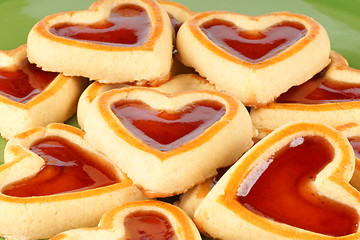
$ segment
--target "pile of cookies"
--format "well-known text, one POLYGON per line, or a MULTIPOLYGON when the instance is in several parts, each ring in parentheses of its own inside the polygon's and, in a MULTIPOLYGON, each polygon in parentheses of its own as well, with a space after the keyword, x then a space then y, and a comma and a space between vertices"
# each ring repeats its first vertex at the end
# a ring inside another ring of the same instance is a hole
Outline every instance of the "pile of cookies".
POLYGON ((91 5, 89 10, 59 13, 45 17, 29 31, 27 44, 10 51, 0 51, 0 133, 8 141, 4 153, 5 164, 0 166, 0 236, 9 239, 202 239, 200 234, 217 239, 355 239, 360 238, 360 160, 360 128, 358 121, 360 114, 360 71, 349 67, 345 59, 332 51, 326 30, 311 17, 281 11, 256 17, 223 11, 194 12, 176 2, 148 0, 99 0, 91 5), (79 129, 62 123, 75 113, 77 117, 79 129))

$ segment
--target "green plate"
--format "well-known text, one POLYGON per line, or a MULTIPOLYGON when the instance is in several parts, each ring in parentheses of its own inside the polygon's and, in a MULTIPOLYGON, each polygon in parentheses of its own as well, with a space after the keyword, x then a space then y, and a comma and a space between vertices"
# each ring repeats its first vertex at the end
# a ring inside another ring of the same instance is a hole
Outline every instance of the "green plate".
MULTIPOLYGON (((195 0, 178 0, 178 2, 187 6, 192 10, 196 11, 219 10, 224 10, 253 15, 257 15, 277 11, 288 11, 307 15, 313 18, 322 24, 326 29, 329 35, 332 45, 332 49, 338 52, 346 58, 351 66, 355 68, 360 68, 360 0, 345 0, 341 1, 335 0, 273 0, 269 1, 263 0, 195 0)), ((0 50, 11 50, 26 42, 27 35, 32 26, 38 21, 47 15, 65 11, 87 9, 93 1, 88 0, 0 0, 0 50)), ((3 149, 6 142, 4 139, 0 139, 0 165, 3 161, 3 149)), ((75 116, 67 122, 72 125, 77 125, 75 116)))

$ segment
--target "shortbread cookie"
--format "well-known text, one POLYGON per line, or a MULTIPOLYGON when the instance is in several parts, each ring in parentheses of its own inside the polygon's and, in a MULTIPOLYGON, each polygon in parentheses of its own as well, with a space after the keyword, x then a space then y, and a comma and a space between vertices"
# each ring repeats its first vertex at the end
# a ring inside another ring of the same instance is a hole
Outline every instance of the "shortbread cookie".
POLYGON ((359 229, 360 193, 348 183, 353 174, 355 163, 354 153, 351 146, 345 137, 339 131, 322 124, 306 122, 296 122, 277 129, 259 142, 239 159, 224 175, 205 198, 195 212, 194 221, 202 231, 217 239, 340 239, 358 239, 360 235, 359 229))
MULTIPOLYGON (((191 90, 215 90, 215 87, 203 78, 196 74, 184 74, 171 77, 170 80, 156 87, 151 88, 159 91, 170 94, 176 94, 184 91, 191 90)), ((130 85, 122 84, 105 84, 94 82, 84 91, 79 100, 77 114, 77 118, 79 126, 83 129, 84 118, 85 120, 86 115, 89 110, 91 102, 95 99, 95 97, 102 93, 113 89, 117 89, 127 87, 131 87, 130 85)))
POLYGON ((360 118, 360 70, 354 69, 349 67, 345 59, 337 53, 331 52, 331 64, 323 71, 307 82, 299 86, 294 87, 287 92, 281 95, 275 102, 260 108, 253 108, 250 113, 254 126, 258 129, 259 133, 264 135, 282 125, 293 121, 302 120, 307 120, 327 124, 335 127, 347 124, 353 122, 358 122, 360 118))
POLYGON ((95 148, 100 150, 116 163, 134 182, 147 195, 151 197, 166 197, 181 193, 215 175, 218 168, 230 165, 236 161, 252 144, 252 125, 247 110, 241 103, 231 96, 215 91, 189 91, 174 95, 170 95, 146 88, 125 88, 108 91, 100 95, 93 101, 86 117, 84 123, 86 138, 95 148))
POLYGON ((360 190, 360 125, 357 123, 350 123, 345 125, 337 127, 337 129, 343 133, 348 139, 350 143, 354 150, 356 162, 355 167, 354 173, 350 181, 350 184, 359 190, 360 190))
POLYGON ((97 240, 140 239, 163 239, 192 240, 201 240, 201 237, 195 225, 187 215, 180 209, 170 204, 158 201, 139 201, 125 204, 113 209, 105 214, 102 218, 97 228, 75 229, 59 234, 50 240, 71 240, 69 239, 88 240, 90 239, 97 240))
POLYGON ((213 177, 198 185, 189 190, 180 196, 179 202, 175 202, 180 208, 186 212, 189 217, 193 219, 195 211, 202 201, 210 191, 229 168, 230 167, 224 167, 226 168, 217 169, 217 174, 213 177))
POLYGON ((49 238, 63 231, 74 228, 96 226, 102 215, 107 211, 118 205, 128 202, 147 199, 133 184, 131 180, 127 177, 103 155, 93 150, 83 139, 84 132, 76 128, 62 124, 52 124, 44 128, 36 128, 20 134, 8 142, 5 149, 5 164, 0 166, 0 183, 1 187, 0 200, 0 235, 8 239, 40 239, 49 238))
POLYGON ((251 16, 229 12, 213 11, 198 14, 183 24, 177 35, 177 48, 182 61, 186 65, 191 66, 219 88, 235 96, 247 106, 256 106, 263 105, 272 101, 278 96, 293 86, 301 84, 323 69, 329 63, 330 43, 325 29, 318 23, 309 17, 285 12, 279 12, 258 16, 251 16))
POLYGON ((80 95, 87 85, 89 81, 83 78, 71 77, 67 77, 61 74, 42 71, 34 65, 29 63, 26 57, 26 45, 22 45, 16 49, 9 51, 0 51, 0 126, 0 130, 2 137, 9 139, 16 134, 29 129, 40 126, 45 126, 50 123, 55 122, 64 122, 74 114, 76 110, 76 105, 80 95))
POLYGON ((105 83, 139 82, 143 84, 156 85, 168 79, 170 72, 172 57, 172 27, 167 14, 156 1, 150 0, 98 0, 86 11, 68 12, 47 16, 33 27, 28 36, 28 56, 30 61, 47 70, 62 72, 66 75, 84 76, 97 81, 105 83))

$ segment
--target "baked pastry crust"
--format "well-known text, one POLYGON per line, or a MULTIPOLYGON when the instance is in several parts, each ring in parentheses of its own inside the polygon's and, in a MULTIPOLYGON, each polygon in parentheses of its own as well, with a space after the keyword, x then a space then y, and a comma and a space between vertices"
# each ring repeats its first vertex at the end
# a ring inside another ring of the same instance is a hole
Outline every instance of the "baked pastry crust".
POLYGON ((187 66, 191 66, 204 77, 219 88, 236 97, 247 106, 257 106, 269 103, 292 86, 301 84, 323 69, 329 63, 330 47, 330 43, 325 29, 318 23, 309 17, 301 15, 285 12, 277 12, 259 16, 251 16, 229 12, 215 11, 211 11, 198 14, 183 24, 178 33, 177 38, 177 48, 182 62, 187 66), (232 22, 246 30, 254 30, 263 29, 280 22, 285 21, 291 21, 303 24, 307 30, 306 35, 294 44, 283 51, 268 59, 262 62, 256 63, 250 63, 239 58, 227 52, 210 40, 202 31, 200 27, 203 23, 213 19, 220 19, 232 22))
POLYGON ((201 240, 201 237, 195 225, 187 215, 180 209, 173 205, 164 202, 156 201, 141 201, 137 202, 131 202, 115 208, 105 214, 102 218, 97 228, 85 229, 77 229, 68 231, 51 238, 51 240, 82 239, 92 239, 96 240, 109 239, 107 240, 116 239, 125 239, 125 228, 123 225, 125 217, 134 211, 153 211, 162 214, 167 217, 174 230, 175 236, 180 240, 201 240))
MULTIPOLYGON (((83 78, 75 77, 67 77, 61 74, 59 74, 42 92, 25 103, 17 102, 0 94, 0 109, 1 119, 0 130, 2 137, 8 139, 12 138, 18 133, 40 126, 45 126, 48 124, 55 122, 64 122, 76 112, 76 104, 82 92, 88 84, 88 80, 83 78)), ((26 45, 23 45, 11 51, 0 51, 0 68, 7 69, 18 69, 22 62, 26 61, 26 45)))
MULTIPOLYGON (((353 122, 357 122, 360 116, 360 101, 350 101, 348 102, 327 103, 319 104, 282 103, 273 102, 266 106, 258 108, 251 108, 250 115, 254 126, 262 136, 267 134, 281 125, 294 121, 301 120, 307 120, 327 124, 333 127, 344 125, 353 122)), ((334 81, 344 83, 351 83, 360 84, 360 70, 349 67, 347 61, 339 54, 332 51, 331 54, 331 63, 324 74, 326 81, 334 81)))
MULTIPOLYGON (((348 183, 352 176, 354 169, 355 162, 354 153, 348 141, 339 131, 322 124, 307 122, 298 122, 285 125, 274 131, 255 145, 237 162, 225 174, 205 198, 195 212, 194 220, 201 232, 208 234, 217 239, 239 239, 239 235, 243 239, 338 239, 338 237, 333 237, 316 233, 298 228, 282 223, 277 222, 251 211, 241 204, 236 199, 239 188, 244 180, 251 172, 254 166, 266 160, 267 158, 297 137, 306 136, 320 136, 325 138, 334 148, 334 158, 329 164, 318 173, 312 185, 320 194, 354 208, 358 214, 360 210, 359 202, 360 198, 359 192, 348 183)), ((356 233, 340 237, 342 239, 356 239, 360 236, 359 228, 356 233)))
POLYGON ((154 90, 142 88, 128 88, 108 91, 98 96, 92 103, 88 114, 93 117, 85 118, 84 127, 86 134, 86 138, 95 148, 99 149, 117 164, 148 197, 166 197, 181 193, 215 175, 218 168, 230 165, 236 161, 252 144, 252 126, 246 108, 234 98, 219 92, 205 91, 189 91, 175 95, 164 94, 154 90), (226 108, 225 114, 216 122, 196 138, 170 151, 161 151, 148 145, 134 136, 122 124, 109 107, 114 103, 126 99, 145 101, 151 108, 174 111, 197 100, 214 100, 223 104, 226 108))
POLYGON ((36 24, 31 30, 28 37, 28 56, 30 61, 47 70, 61 72, 65 75, 78 76, 83 76, 104 83, 113 83, 132 82, 137 81, 143 84, 157 85, 165 81, 169 78, 172 59, 172 28, 168 15, 160 7, 158 3, 152 0, 99 0, 90 6, 89 10, 85 11, 80 11, 60 13, 48 16, 36 24), (56 24, 66 22, 83 24, 96 22, 105 18, 109 15, 111 10, 123 4, 134 4, 143 7, 148 13, 151 23, 151 29, 148 39, 143 45, 132 47, 124 47, 98 44, 61 37, 51 33, 49 29, 56 24))
MULTIPOLYGON (((172 94, 176 94, 184 91, 191 90, 215 90, 215 86, 211 84, 203 78, 196 74, 180 74, 182 75, 173 76, 166 82, 160 85, 155 87, 150 88, 164 93, 172 94)), ((97 96, 104 92, 114 89, 126 88, 127 87, 132 87, 131 85, 121 84, 104 84, 96 82, 93 82, 81 95, 78 103, 77 118, 79 126, 83 128, 84 124, 84 120, 92 102, 95 98, 97 96)))
MULTIPOLYGON (((98 188, 82 191, 52 195, 33 197, 14 197, 0 193, 0 208, 1 220, 0 235, 8 239, 40 239, 49 238, 63 231, 74 228, 96 226, 99 220, 104 213, 118 205, 127 202, 148 199, 133 184, 131 180, 124 175, 116 166, 113 166, 118 172, 121 181, 118 183, 98 188)), ((112 164, 106 157, 92 149, 84 140, 84 132, 72 126, 61 124, 51 124, 44 128, 36 128, 20 134, 8 142, 5 148, 5 164, 0 166, 0 178, 1 188, 9 184, 35 174, 40 171, 44 163, 43 159, 28 149, 38 140, 50 136, 55 136, 65 138, 83 149, 92 153, 105 162, 112 164)))

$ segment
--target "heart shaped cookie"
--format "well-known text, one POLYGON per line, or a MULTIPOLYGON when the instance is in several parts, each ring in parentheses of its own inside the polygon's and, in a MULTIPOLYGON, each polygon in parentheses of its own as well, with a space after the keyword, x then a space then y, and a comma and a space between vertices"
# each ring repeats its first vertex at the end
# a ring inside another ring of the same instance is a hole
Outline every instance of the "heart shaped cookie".
POLYGON ((125 175, 105 157, 91 148, 84 140, 84 132, 76 128, 62 124, 52 124, 44 128, 35 128, 18 135, 7 143, 5 150, 5 164, 0 166, 0 182, 1 186, 0 199, 0 236, 10 239, 40 239, 49 238, 61 232, 72 228, 96 226, 99 220, 104 213, 118 205, 128 202, 147 199, 134 185, 132 181, 125 175))
POLYGON ((189 91, 174 95, 168 95, 154 90, 143 88, 125 88, 112 90, 104 93, 95 98, 84 121, 84 129, 86 133, 86 138, 95 148, 99 149, 117 164, 134 182, 147 195, 151 197, 165 197, 181 193, 216 174, 216 169, 233 164, 252 144, 252 126, 246 108, 234 98, 219 92, 205 91, 189 91))
POLYGON ((360 116, 360 97, 359 93, 360 85, 360 70, 349 67, 346 60, 337 53, 331 52, 331 63, 327 68, 305 83, 299 86, 293 87, 287 92, 283 94, 272 103, 266 106, 258 108, 252 108, 250 114, 254 125, 258 130, 260 134, 265 135, 280 126, 293 121, 302 120, 307 120, 327 124, 334 127, 345 125, 352 122, 357 122, 360 116))
POLYGON ((126 239, 167 239, 190 240, 201 240, 201 237, 195 225, 185 213, 175 206, 164 202, 156 201, 140 201, 125 204, 115 208, 105 214, 102 218, 97 228, 77 229, 71 230, 60 234, 50 239, 53 240, 80 239, 92 239, 97 240, 105 239, 109 240, 126 239))
MULTIPOLYGON (((166 82, 160 85, 155 87, 151 87, 151 89, 170 94, 176 94, 184 91, 191 90, 215 90, 215 87, 203 78, 196 74, 180 74, 182 75, 173 76, 166 82)), ((95 98, 95 97, 104 92, 114 89, 118 89, 126 87, 131 87, 131 85, 123 84, 105 84, 94 82, 84 91, 80 97, 78 104, 77 117, 78 123, 81 128, 83 128, 84 119, 86 118, 86 115, 89 110, 91 103, 95 98)))
POLYGON ((357 239, 359 234, 360 193, 348 183, 353 174, 355 163, 354 153, 351 146, 345 137, 339 131, 322 124, 307 122, 296 122, 284 126, 274 131, 255 145, 236 163, 230 168, 205 198, 196 211, 194 219, 200 229, 215 238, 224 239, 236 239, 240 236, 245 239, 357 239), (232 229, 227 231, 223 229, 232 229))
POLYGON ((133 82, 137 81, 143 84, 158 84, 169 78, 172 59, 172 28, 169 18, 156 1, 150 0, 100 0, 92 5, 87 11, 68 12, 47 16, 33 27, 28 36, 28 56, 30 61, 47 70, 62 72, 66 75, 84 76, 97 81, 107 83, 133 82))
POLYGON ((89 82, 85 79, 76 77, 67 77, 61 74, 46 72, 29 63, 26 57, 26 45, 22 45, 16 49, 9 51, 0 51, 0 112, 1 118, 0 130, 2 137, 9 139, 18 133, 39 126, 45 126, 50 123, 55 122, 64 122, 74 114, 76 110, 76 104, 82 92, 89 82))
POLYGON ((258 16, 251 16, 227 12, 213 11, 198 14, 193 17, 183 24, 178 33, 177 40, 177 47, 181 60, 184 64, 192 67, 208 80, 213 83, 219 88, 235 96, 247 106, 257 106, 266 104, 293 86, 301 84, 323 69, 329 63, 330 43, 325 29, 318 23, 309 17, 285 12, 279 12, 258 16))

